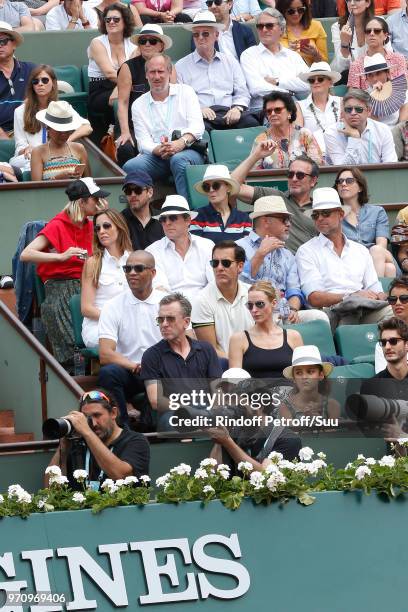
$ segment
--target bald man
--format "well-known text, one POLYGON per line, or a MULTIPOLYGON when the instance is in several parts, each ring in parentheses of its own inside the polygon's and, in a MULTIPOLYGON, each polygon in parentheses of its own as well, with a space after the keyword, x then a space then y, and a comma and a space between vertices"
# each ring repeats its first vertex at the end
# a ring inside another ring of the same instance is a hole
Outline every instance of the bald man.
POLYGON ((161 291, 152 287, 153 279, 156 273, 154 256, 145 251, 135 251, 130 254, 124 267, 128 286, 123 292, 106 303, 101 312, 98 329, 100 362, 102 366, 99 374, 98 385, 112 392, 117 400, 123 424, 128 422, 127 404, 137 393, 144 392, 144 385, 139 376, 142 355, 146 349, 155 344, 162 338, 156 322, 160 300, 165 294, 161 291))

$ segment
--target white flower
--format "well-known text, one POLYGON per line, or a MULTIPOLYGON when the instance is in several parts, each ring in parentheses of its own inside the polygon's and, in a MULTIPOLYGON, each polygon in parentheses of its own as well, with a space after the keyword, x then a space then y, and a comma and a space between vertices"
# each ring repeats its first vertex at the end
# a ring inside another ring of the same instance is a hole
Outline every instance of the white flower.
POLYGON ((215 493, 215 492, 214 488, 210 485, 205 485, 203 488, 203 493, 215 493))
POLYGON ((368 466, 364 465, 362 465, 357 468, 355 472, 355 476, 357 480, 362 480, 367 476, 371 475, 371 470, 368 466))
POLYGON ((46 503, 44 499, 40 499, 37 503, 37 507, 40 509, 43 509, 45 505, 45 503, 46 503))
POLYGON ((32 499, 32 496, 19 485, 15 484, 16 485, 10 485, 8 488, 8 497, 11 498, 15 498, 17 502, 22 503, 31 503, 32 499))
POLYGON ((155 483, 157 487, 163 487, 168 484, 168 481, 170 477, 170 473, 168 473, 158 478, 157 478, 155 483))
POLYGON ((0 503, 3 503, 4 502, 4 498, 0 493, 0 503))
POLYGON ((102 483, 101 488, 103 489, 107 489, 110 494, 111 494, 115 493, 118 489, 119 488, 116 484, 112 479, 107 479, 102 483))
POLYGON ((119 488, 125 485, 126 484, 124 479, 117 479, 115 482, 116 487, 119 488))
POLYGON ((408 438, 399 438, 397 441, 398 444, 402 446, 407 446, 408 444, 408 438))
POLYGON ((292 462, 284 459, 280 461, 279 460, 278 467, 281 469, 286 469, 293 470, 295 466, 296 465, 292 462))
POLYGON ((255 471, 251 473, 250 478, 250 484, 255 488, 253 489, 258 490, 262 488, 264 484, 265 477, 262 473, 258 471, 255 471))
POLYGON ((133 476, 129 476, 124 479, 124 483, 125 485, 129 485, 137 483, 138 481, 137 477, 133 476))
POLYGON ((61 476, 62 474, 60 467, 54 465, 46 468, 45 473, 47 475, 49 474, 55 476, 61 476))
POLYGON ((78 469, 73 472, 73 478, 79 482, 82 482, 88 478, 88 474, 86 470, 80 469, 78 469))
POLYGON ((226 464, 219 464, 217 468, 217 472, 226 471, 230 472, 230 467, 226 464))
POLYGON ((310 461, 312 458, 314 454, 314 451, 309 447, 304 447, 300 449, 299 453, 299 457, 301 461, 310 461))
POLYGON ((268 479, 266 483, 267 488, 271 491, 274 492, 278 488, 279 484, 283 484, 287 481, 285 477, 280 471, 276 471, 271 474, 268 479))
POLYGON ((300 472, 304 471, 308 472, 308 464, 301 462, 295 464, 294 469, 295 472, 300 472))
POLYGON ((13 484, 15 485, 10 485, 8 488, 8 497, 17 497, 20 492, 23 491, 22 487, 18 484, 13 484))
POLYGON ((49 484, 52 485, 52 484, 63 485, 68 484, 68 478, 65 476, 60 475, 58 476, 51 476, 49 480, 49 484))
POLYGON ((317 452, 317 457, 323 460, 325 460, 327 456, 326 455, 324 452, 319 452, 318 454, 317 452))
POLYGON ((353 467, 352 463, 349 462, 345 467, 345 470, 348 470, 352 468, 353 467))
POLYGON ((312 462, 312 465, 316 467, 317 469, 318 470, 323 469, 327 467, 327 464, 321 459, 317 459, 312 462))
POLYGON ((357 459, 358 460, 365 460, 365 456, 362 454, 358 454, 357 459))
POLYGON ((277 464, 281 461, 283 460, 283 456, 281 453, 274 451, 273 451, 268 455, 268 459, 270 459, 273 463, 277 464))
POLYGON ((171 469, 170 472, 172 474, 182 475, 186 475, 189 476, 191 472, 191 466, 184 463, 182 463, 177 466, 171 469))
POLYGON ((199 468, 195 471, 194 476, 194 478, 199 479, 205 479, 209 477, 209 476, 206 470, 201 468, 199 468))
POLYGON ((317 459, 312 462, 308 464, 305 464, 305 467, 308 472, 312 475, 316 475, 320 469, 326 467, 326 463, 320 459, 317 459))
POLYGON ((368 465, 374 465, 376 464, 376 460, 372 457, 370 457, 366 459, 365 463, 368 465))
POLYGON ((81 503, 85 502, 86 499, 84 495, 80 492, 75 492, 72 497, 73 501, 77 503, 81 503))
MULTIPOLYGON (((147 485, 147 484, 151 482, 151 478, 147 475, 142 475, 141 474, 140 479, 143 483, 147 485)), ((127 477, 130 478, 135 478, 133 477, 127 477)), ((125 479, 125 483, 126 481, 128 479, 125 479)), ((136 480, 137 482, 137 479, 136 480)))
POLYGON ((204 458, 200 463, 200 467, 213 467, 217 466, 217 462, 215 459, 211 458, 204 458))
POLYGON ((23 490, 18 494, 17 501, 20 503, 26 503, 28 504, 32 502, 32 497, 27 491, 23 490))
POLYGON ((247 461, 242 461, 238 463, 238 470, 244 473, 253 471, 253 467, 251 463, 247 461))
POLYGON ((228 480, 230 475, 229 471, 225 470, 219 470, 218 473, 224 480, 228 480))
POLYGON ((379 465, 383 467, 387 467, 391 468, 394 467, 395 463, 395 458, 391 456, 387 455, 385 456, 384 456, 378 461, 379 465))

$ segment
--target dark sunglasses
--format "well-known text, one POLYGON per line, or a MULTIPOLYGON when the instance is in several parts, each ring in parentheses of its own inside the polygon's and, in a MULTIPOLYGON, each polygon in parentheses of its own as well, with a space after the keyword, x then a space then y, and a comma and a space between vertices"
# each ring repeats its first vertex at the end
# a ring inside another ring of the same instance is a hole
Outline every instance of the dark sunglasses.
POLYGON ((350 114, 351 114, 353 110, 357 113, 360 114, 361 114, 366 110, 364 107, 358 106, 346 106, 348 107, 344 107, 344 109, 345 113, 350 114))
POLYGON ((270 214, 266 215, 264 215, 265 217, 279 220, 284 223, 286 224, 290 224, 290 217, 286 215, 270 214))
POLYGON ((349 177, 345 178, 340 178, 336 179, 335 184, 337 185, 345 183, 345 184, 350 185, 355 183, 356 181, 357 180, 353 177, 349 177))
POLYGON ((12 40, 13 40, 12 38, 8 37, 4 38, 1 38, 0 41, 0 46, 5 46, 12 40))
POLYGON ((315 83, 316 81, 319 83, 321 83, 325 81, 327 77, 321 76, 314 76, 316 77, 312 77, 308 78, 308 83, 311 84, 315 83))
POLYGON ((32 81, 32 85, 44 84, 48 84, 50 80, 50 78, 48 77, 42 77, 40 78, 33 78, 32 81))
POLYGON ((210 32, 206 31, 202 32, 193 32, 192 36, 194 37, 192 38, 201 38, 199 37, 207 38, 210 36, 210 32))
POLYGON ((408 294, 403 294, 399 296, 389 296, 386 298, 388 303, 391 305, 395 305, 397 302, 399 300, 401 304, 408 304, 408 294))
POLYGON ((174 214, 170 215, 164 215, 160 216, 159 221, 163 224, 167 222, 168 221, 172 222, 176 222, 180 217, 182 215, 177 215, 174 214))
POLYGON ((369 34, 373 33, 377 35, 384 31, 383 28, 366 28, 365 30, 365 34, 369 34))
POLYGON ((157 325, 161 325, 167 320, 168 323, 174 323, 176 320, 176 316, 172 315, 168 315, 170 316, 158 316, 156 319, 157 325))
POLYGON ((289 8, 286 12, 286 14, 291 15, 299 14, 300 15, 305 13, 306 9, 305 7, 300 7, 296 8, 289 8))
POLYGON ((276 114, 278 115, 282 113, 283 110, 285 110, 285 106, 281 106, 283 107, 268 108, 265 110, 265 114, 267 115, 276 114))
POLYGON ((152 269, 152 267, 151 266, 147 266, 143 264, 139 264, 131 265, 127 264, 122 266, 123 271, 124 270, 125 274, 129 274, 133 271, 136 273, 142 273, 146 270, 148 269, 152 269))
POLYGON ((213 181, 215 182, 207 182, 203 183, 202 188, 205 193, 209 193, 212 188, 214 191, 218 191, 219 190, 221 186, 221 182, 217 181, 213 181))
POLYGON ((314 220, 316 220, 321 216, 324 218, 328 218, 333 212, 333 210, 323 210, 321 211, 316 211, 311 214, 311 218, 314 220))
POLYGON ((265 29, 269 31, 271 31, 277 26, 279 26, 278 22, 270 22, 266 23, 260 23, 256 24, 256 28, 257 30, 261 30, 265 29))
POLYGON ((108 403, 109 404, 111 404, 111 402, 107 395, 102 392, 95 390, 91 391, 89 391, 84 393, 81 398, 80 401, 80 406, 82 407, 85 403, 101 401, 102 400, 108 403))
POLYGON ((217 268, 220 264, 225 268, 230 268, 233 262, 234 264, 235 260, 223 259, 213 259, 209 261, 212 268, 217 268))
POLYGON ((138 185, 134 186, 126 186, 123 191, 124 191, 125 195, 130 195, 133 193, 136 195, 141 195, 141 194, 146 188, 147 187, 136 186, 138 185))
POLYGON ((252 311, 255 306, 258 309, 262 309, 265 307, 266 303, 263 301, 249 302, 249 300, 246 304, 246 308, 247 307, 249 311, 252 311))
POLYGON ((108 16, 104 18, 105 23, 111 23, 109 22, 118 23, 121 21, 121 17, 108 17, 108 16))
POLYGON ((149 38, 143 37, 145 38, 139 38, 138 43, 138 44, 143 46, 147 44, 148 43, 153 46, 154 46, 160 42, 158 39, 154 38, 149 38))
POLYGON ((108 230, 112 228, 112 224, 108 222, 105 222, 101 224, 102 225, 96 224, 94 227, 95 232, 98 233, 99 233, 101 229, 108 230))
POLYGON ((206 0, 206 3, 205 3, 209 8, 212 7, 213 4, 215 4, 215 6, 220 6, 223 4, 224 0, 206 0))
POLYGON ((288 171, 287 173, 287 177, 290 179, 292 179, 296 177, 297 180, 302 180, 307 176, 311 176, 313 175, 300 171, 288 171))
POLYGON ((399 341, 405 341, 403 338, 399 337, 396 338, 382 339, 379 340, 379 342, 384 349, 388 342, 391 346, 396 346, 399 341))

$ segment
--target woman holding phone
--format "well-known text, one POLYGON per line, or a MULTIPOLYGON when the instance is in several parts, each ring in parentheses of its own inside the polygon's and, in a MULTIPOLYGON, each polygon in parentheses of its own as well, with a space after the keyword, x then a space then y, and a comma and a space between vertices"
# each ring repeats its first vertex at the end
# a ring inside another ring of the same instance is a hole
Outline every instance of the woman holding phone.
POLYGON ((319 21, 312 19, 311 10, 309 0, 277 0, 276 4, 276 8, 284 17, 286 21, 286 31, 280 39, 281 44, 300 54, 308 66, 315 62, 324 61, 328 61, 327 36, 323 27, 319 21))

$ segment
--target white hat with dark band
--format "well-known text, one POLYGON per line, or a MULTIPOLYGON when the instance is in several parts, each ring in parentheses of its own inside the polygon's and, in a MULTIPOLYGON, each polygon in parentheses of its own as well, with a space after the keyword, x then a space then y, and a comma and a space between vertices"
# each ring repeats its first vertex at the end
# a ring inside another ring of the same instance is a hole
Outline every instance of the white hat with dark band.
POLYGON ((179 215, 188 214, 192 220, 198 215, 198 211, 191 211, 188 203, 186 199, 182 196, 174 194, 175 195, 168 195, 165 200, 161 209, 159 215, 152 217, 155 219, 160 220, 161 217, 169 215, 179 215))
POLYGON ((375 72, 381 71, 390 70, 390 67, 385 58, 381 53, 377 53, 372 56, 364 56, 364 70, 363 75, 366 75, 375 72))

